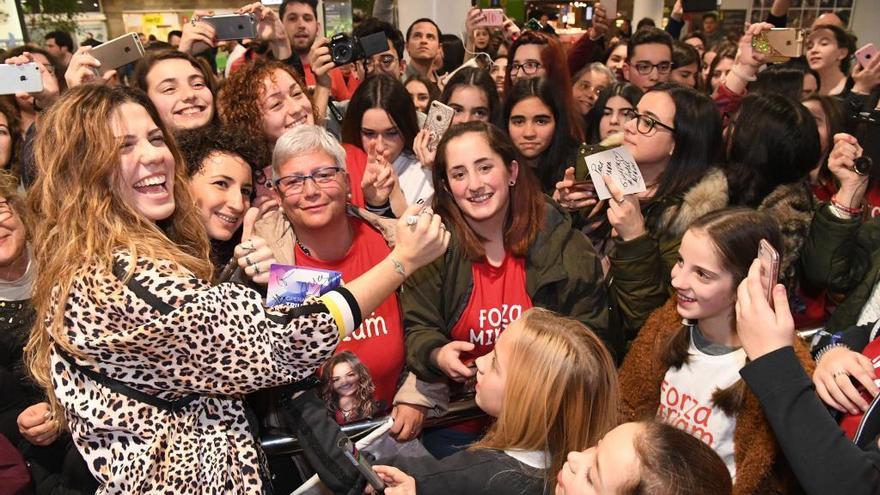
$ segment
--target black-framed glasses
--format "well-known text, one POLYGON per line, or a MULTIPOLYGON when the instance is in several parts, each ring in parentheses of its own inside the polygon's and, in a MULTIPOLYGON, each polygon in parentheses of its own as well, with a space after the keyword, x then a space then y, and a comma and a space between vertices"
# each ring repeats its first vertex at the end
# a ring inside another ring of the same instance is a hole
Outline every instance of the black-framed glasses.
POLYGON ((671 71, 672 67, 672 62, 667 61, 661 62, 657 64, 652 64, 649 62, 644 61, 642 62, 638 62, 634 64, 636 71, 641 75, 646 75, 650 74, 652 70, 656 68, 659 74, 667 74, 671 71))
POLYGON ((368 70, 372 67, 378 64, 384 69, 389 69, 398 59, 394 55, 390 54, 385 54, 378 57, 376 62, 371 57, 363 60, 365 70, 368 70))
POLYGON ((658 126, 674 134, 676 130, 672 127, 661 122, 655 118, 647 115, 640 114, 634 111, 633 110, 632 117, 637 119, 636 128, 638 132, 644 135, 648 135, 658 126))
POLYGON ((327 189, 327 186, 336 185, 335 181, 337 174, 344 171, 340 166, 325 166, 315 170, 310 174, 305 175, 301 174, 294 174, 277 179, 273 182, 277 190, 285 196, 289 196, 295 194, 299 194, 303 191, 306 181, 310 179, 320 188, 327 189))
POLYGON ((511 74, 515 74, 522 70, 525 74, 530 76, 535 74, 542 65, 539 61, 529 60, 522 64, 516 63, 511 63, 511 74))

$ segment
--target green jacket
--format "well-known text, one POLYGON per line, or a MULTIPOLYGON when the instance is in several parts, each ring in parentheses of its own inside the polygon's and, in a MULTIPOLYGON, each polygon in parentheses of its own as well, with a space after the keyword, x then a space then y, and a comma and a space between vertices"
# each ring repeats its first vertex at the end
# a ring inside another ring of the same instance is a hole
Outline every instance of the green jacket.
POLYGON ((647 205, 643 211, 647 233, 641 237, 628 241, 617 240, 609 255, 611 280, 609 284, 610 293, 626 333, 627 340, 632 340, 651 313, 669 298, 671 287, 671 270, 677 261, 679 248, 683 235, 692 222, 706 213, 726 207, 728 202, 728 184, 725 176, 720 169, 711 169, 700 181, 684 194, 665 198, 647 205))
MULTIPOLYGON (((600 264, 592 245, 582 233, 571 228, 570 218, 549 198, 545 205, 544 226, 529 250, 525 263, 526 275, 526 289, 534 306, 546 308, 581 321, 597 334, 618 358, 622 357, 623 335, 617 328, 609 328, 609 302, 600 264)), ((401 295, 406 333, 407 365, 421 380, 438 381, 445 379, 445 374, 430 361, 431 351, 450 342, 450 333, 466 307, 473 289, 472 265, 454 236, 445 255, 415 273, 406 282, 401 295)))
POLYGON ((837 292, 848 294, 829 319, 826 326, 830 331, 839 331, 856 324, 863 307, 870 297, 873 290, 880 280, 880 221, 873 219, 864 223, 859 219, 841 219, 832 214, 829 207, 822 207, 815 214, 802 256, 804 272, 810 282, 818 286, 837 292))

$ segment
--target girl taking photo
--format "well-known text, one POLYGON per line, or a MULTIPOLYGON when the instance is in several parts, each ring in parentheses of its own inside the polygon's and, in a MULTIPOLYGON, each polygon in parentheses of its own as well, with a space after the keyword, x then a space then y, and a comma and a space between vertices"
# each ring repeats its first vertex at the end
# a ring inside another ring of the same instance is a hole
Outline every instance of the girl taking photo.
MULTIPOLYGON (((412 225, 398 224, 398 243, 391 255, 362 277, 300 308, 279 307, 267 313, 257 292, 231 283, 212 287, 208 240, 186 183, 186 169, 172 136, 149 99, 141 91, 87 84, 70 90, 48 111, 38 132, 35 152, 38 174, 29 203, 30 213, 37 219, 33 239, 37 276, 32 297, 38 320, 27 347, 30 371, 46 390, 54 417, 64 419, 100 487, 98 493, 174 492, 179 493, 263 492, 258 446, 249 429, 240 397, 255 390, 294 382, 312 374, 349 332, 411 273, 444 250, 445 242, 439 218, 421 214, 412 225), (70 114, 82 117, 71 124, 70 114)), ((240 250, 248 251, 249 231, 240 250)))
MULTIPOLYGON (((773 492, 788 493, 793 488, 786 485, 787 464, 764 417, 757 399, 747 391, 738 371, 746 364, 746 355, 737 336, 735 308, 737 287, 746 276, 758 251, 759 243, 763 238, 779 251, 782 244, 781 235, 775 221, 765 214, 746 209, 732 209, 712 212, 694 221, 683 237, 678 252, 678 260, 671 273, 675 296, 666 305, 654 312, 639 333, 620 370, 622 419, 630 421, 650 415, 690 433, 712 447, 724 461, 734 481, 734 493, 747 494, 773 492)), ((804 369, 812 370, 813 362, 804 344, 796 343, 796 349, 804 369)))

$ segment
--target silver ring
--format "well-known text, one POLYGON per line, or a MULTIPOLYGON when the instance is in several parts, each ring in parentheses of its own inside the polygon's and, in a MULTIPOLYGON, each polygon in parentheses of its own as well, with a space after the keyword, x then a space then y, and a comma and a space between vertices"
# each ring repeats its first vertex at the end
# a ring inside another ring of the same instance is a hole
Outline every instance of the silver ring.
POLYGON ((256 263, 252 263, 251 265, 256 275, 261 273, 259 268, 257 264, 256 263))
POLYGON ((406 225, 410 226, 414 226, 418 223, 419 217, 418 215, 411 215, 406 217, 406 225))
POLYGON ((246 265, 253 265, 254 263, 250 260, 248 255, 247 254, 244 258, 246 265))
POLYGON ((618 199, 616 198, 612 198, 620 205, 621 205, 625 203, 625 198, 618 199))

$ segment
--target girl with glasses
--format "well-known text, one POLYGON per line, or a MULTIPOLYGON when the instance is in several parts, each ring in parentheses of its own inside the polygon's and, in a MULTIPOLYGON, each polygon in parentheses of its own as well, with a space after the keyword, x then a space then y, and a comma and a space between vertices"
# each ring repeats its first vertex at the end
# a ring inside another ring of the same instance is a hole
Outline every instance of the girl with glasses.
MULTIPOLYGON (((669 271, 675 263, 677 250, 682 236, 692 221, 707 212, 722 208, 727 204, 727 180, 721 171, 712 167, 721 144, 721 119, 712 100, 702 94, 674 83, 664 83, 649 91, 640 99, 631 119, 624 126, 624 147, 631 152, 644 178, 647 192, 624 196, 612 185, 613 198, 608 200, 607 219, 613 231, 608 234, 615 246, 609 250, 609 272, 614 281, 610 290, 618 305, 631 339, 649 313, 666 301, 670 285, 669 271)), ((561 203, 578 200, 567 195, 575 190, 562 188, 560 194, 561 203)))

